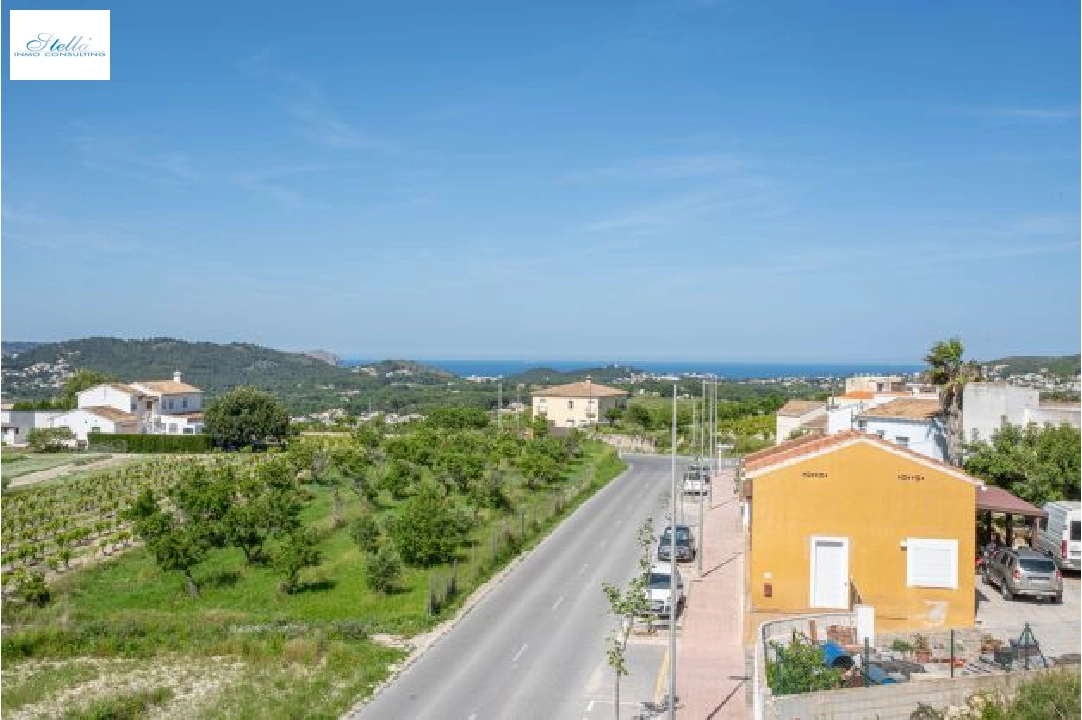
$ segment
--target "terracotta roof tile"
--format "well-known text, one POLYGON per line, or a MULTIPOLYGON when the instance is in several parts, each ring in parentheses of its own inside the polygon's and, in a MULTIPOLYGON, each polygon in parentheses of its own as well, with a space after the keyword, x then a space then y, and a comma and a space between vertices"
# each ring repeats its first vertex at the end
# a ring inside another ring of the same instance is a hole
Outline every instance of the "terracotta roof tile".
POLYGON ((596 383, 582 381, 563 385, 554 386, 531 393, 535 397, 556 397, 577 398, 626 396, 629 392, 596 383))
POLYGON ((937 400, 923 399, 896 399, 862 412, 858 417, 879 417, 918 420, 925 420, 940 414, 941 410, 940 404, 937 400))
POLYGON ((768 469, 799 458, 821 452, 826 452, 852 442, 863 442, 876 445, 893 453, 907 456, 923 464, 935 467, 953 476, 979 486, 983 486, 983 482, 966 474, 963 470, 947 463, 923 455, 911 449, 891 442, 872 434, 861 433, 853 430, 825 436, 815 435, 805 436, 746 456, 744 460, 745 473, 761 473, 768 469))
POLYGON ((784 406, 777 411, 777 415, 787 417, 799 417, 818 409, 825 409, 827 403, 820 401, 796 400, 789 400, 784 406))
POLYGON ((164 381, 139 381, 136 385, 143 387, 154 393, 163 394, 194 393, 198 393, 203 392, 198 388, 186 383, 169 380, 164 381))
POLYGON ((140 419, 136 415, 122 411, 112 407, 104 406, 93 406, 80 409, 95 415, 109 420, 115 422, 136 422, 140 419))

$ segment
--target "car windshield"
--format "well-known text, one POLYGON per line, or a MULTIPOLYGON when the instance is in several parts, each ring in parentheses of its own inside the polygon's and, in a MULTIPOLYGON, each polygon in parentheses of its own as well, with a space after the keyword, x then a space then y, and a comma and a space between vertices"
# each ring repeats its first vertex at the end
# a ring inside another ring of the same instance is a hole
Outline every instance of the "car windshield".
MULTIPOLYGON (((676 537, 678 542, 680 541, 687 540, 690 536, 690 530, 686 527, 678 527, 676 529, 676 537)), ((662 540, 668 540, 672 532, 670 528, 666 528, 662 536, 662 540)))
MULTIPOLYGON (((676 545, 685 546, 690 544, 690 537, 688 533, 682 533, 678 530, 676 537, 676 545)), ((670 533, 666 532, 662 537, 660 541, 661 545, 671 545, 672 541, 670 533)))
POLYGON ((1019 563, 1022 569, 1028 572, 1041 573, 1054 573, 1056 568, 1054 562, 1050 560, 1038 558, 1019 558, 1019 563))
POLYGON ((1070 537, 1071 541, 1078 541, 1082 540, 1082 522, 1078 521, 1072 521, 1070 528, 1070 537))
POLYGON ((652 589, 662 589, 671 587, 671 576, 667 574, 655 573, 652 572, 649 577, 649 587, 652 589))

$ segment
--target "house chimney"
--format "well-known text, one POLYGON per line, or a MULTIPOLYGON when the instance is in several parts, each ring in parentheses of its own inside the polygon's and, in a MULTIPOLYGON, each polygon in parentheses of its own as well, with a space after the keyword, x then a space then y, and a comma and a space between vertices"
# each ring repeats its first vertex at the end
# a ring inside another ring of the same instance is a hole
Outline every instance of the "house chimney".
POLYGON ((182 373, 179 371, 175 371, 173 374, 173 381, 177 383, 181 383, 182 381, 182 373))

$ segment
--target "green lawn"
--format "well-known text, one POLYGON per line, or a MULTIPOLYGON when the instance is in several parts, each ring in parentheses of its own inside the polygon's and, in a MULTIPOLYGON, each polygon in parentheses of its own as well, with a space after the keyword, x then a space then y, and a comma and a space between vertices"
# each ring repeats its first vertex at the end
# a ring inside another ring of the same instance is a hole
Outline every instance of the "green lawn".
MULTIPOLYGON (((62 577, 53 585, 54 603, 41 610, 4 603, 4 621, 12 627, 3 635, 4 711, 33 707, 46 688, 57 686, 62 678, 93 674, 79 665, 91 657, 127 659, 130 667, 112 669, 113 674, 155 677, 153 686, 140 685, 146 691, 172 692, 168 715, 190 717, 335 717, 368 692, 403 654, 367 639, 374 632, 413 635, 448 617, 468 594, 520 548, 532 545, 559 519, 551 515, 557 498, 553 488, 530 490, 517 485, 512 493, 517 504, 515 514, 483 513, 471 537, 474 543, 460 549, 456 565, 458 594, 444 599, 435 617, 428 613, 430 583, 445 589, 452 568, 406 569, 396 591, 386 596, 366 589, 363 556, 348 534, 348 522, 363 510, 361 500, 350 495, 341 529, 332 530, 330 491, 317 486, 303 516, 306 525, 322 531, 322 564, 302 573, 303 590, 290 596, 278 591, 278 579, 270 568, 247 565, 237 549, 217 550, 194 571, 202 595, 188 597, 180 574, 161 572, 147 552, 138 547, 111 561, 62 577), (206 692, 214 701, 185 706, 188 666, 222 662, 229 661, 230 672, 210 673, 216 678, 206 692), (492 534, 505 523, 520 531, 523 517, 526 512, 529 533, 512 548, 503 547, 494 565, 491 555, 492 534), (44 668, 34 664, 41 658, 68 659, 44 668), (160 680, 164 676, 182 678, 176 682, 160 680)), ((566 473, 571 479, 561 485, 582 488, 578 494, 564 497, 561 517, 622 471, 624 464, 598 443, 589 443, 584 457, 572 463, 566 473)), ((395 503, 386 495, 379 500, 380 513, 390 513, 395 503)))

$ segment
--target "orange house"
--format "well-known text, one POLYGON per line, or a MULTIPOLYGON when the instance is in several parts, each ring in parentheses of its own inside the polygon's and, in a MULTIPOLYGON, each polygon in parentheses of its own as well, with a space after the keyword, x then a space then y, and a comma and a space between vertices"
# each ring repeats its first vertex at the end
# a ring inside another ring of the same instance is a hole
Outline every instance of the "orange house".
POLYGON ((749 600, 752 613, 801 614, 849 609, 855 601, 875 608, 877 630, 894 631, 973 626, 975 609, 974 572, 976 490, 983 484, 954 467, 923 456, 874 436, 850 432, 824 437, 803 437, 745 457, 745 518, 749 519, 749 600))

